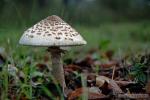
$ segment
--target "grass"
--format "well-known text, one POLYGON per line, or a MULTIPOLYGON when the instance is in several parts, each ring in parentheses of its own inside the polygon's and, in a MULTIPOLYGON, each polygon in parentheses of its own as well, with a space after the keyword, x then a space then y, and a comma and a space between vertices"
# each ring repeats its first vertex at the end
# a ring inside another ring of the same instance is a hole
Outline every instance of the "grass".
POLYGON ((119 49, 119 48, 123 50, 126 48, 127 49, 125 50, 130 49, 132 50, 133 48, 136 49, 144 49, 149 46, 150 40, 150 39, 145 39, 145 38, 150 36, 150 32, 149 34, 150 29, 150 25, 147 25, 144 27, 143 23, 118 23, 114 24, 114 23, 112 24, 104 24, 100 25, 97 27, 92 28, 88 27, 79 27, 79 32, 81 29, 81 31, 88 42, 88 47, 96 47, 98 44, 104 40, 109 40, 110 42, 109 48, 115 49, 119 49))

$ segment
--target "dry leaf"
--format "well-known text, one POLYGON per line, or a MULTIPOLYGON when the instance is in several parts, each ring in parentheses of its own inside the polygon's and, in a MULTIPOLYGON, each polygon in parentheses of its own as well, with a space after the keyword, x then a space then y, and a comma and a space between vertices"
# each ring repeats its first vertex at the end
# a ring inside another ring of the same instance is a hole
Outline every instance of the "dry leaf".
POLYGON ((67 71, 71 72, 76 71, 81 72, 82 71, 81 67, 76 65, 71 64, 69 65, 68 65, 64 67, 65 71, 67 71))
POLYGON ((68 100, 72 100, 80 98, 83 94, 83 93, 87 92, 88 98, 90 100, 96 100, 104 98, 106 98, 106 96, 100 92, 101 91, 97 89, 99 88, 93 87, 91 88, 79 88, 74 91, 71 93, 70 94, 68 97, 68 100))
POLYGON ((103 86, 105 82, 109 83, 110 79, 104 76, 97 76, 96 79, 96 84, 98 87, 102 87, 103 86))

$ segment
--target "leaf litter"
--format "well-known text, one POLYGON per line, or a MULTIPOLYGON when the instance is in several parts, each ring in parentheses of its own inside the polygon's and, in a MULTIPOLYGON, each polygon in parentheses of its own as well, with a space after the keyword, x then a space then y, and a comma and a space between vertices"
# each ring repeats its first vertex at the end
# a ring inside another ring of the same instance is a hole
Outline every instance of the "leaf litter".
MULTIPOLYGON (((150 82, 149 78, 150 66, 150 54, 146 54, 135 57, 127 55, 126 57, 117 60, 114 56, 114 51, 110 50, 106 51, 102 51, 98 49, 92 49, 83 57, 74 59, 68 58, 64 60, 65 81, 66 81, 67 88, 65 91, 67 96, 62 95, 62 88, 60 84, 56 84, 51 76, 49 65, 46 63, 49 61, 49 57, 46 55, 43 56, 43 62, 36 62, 33 64, 33 58, 30 58, 31 61, 24 59, 26 61, 24 67, 20 67, 16 64, 8 63, 9 62, 6 56, 3 56, 3 52, 0 52, 0 73, 1 71, 0 78, 0 90, 2 91, 4 89, 8 93, 7 97, 11 100, 31 100, 29 99, 36 100, 58 100, 62 99, 71 100, 82 99, 86 97, 90 100, 113 100, 120 99, 127 100, 125 99, 134 100, 144 100, 149 98, 150 90, 150 82), (9 81, 7 84, 8 90, 6 87, 4 81, 9 81), (82 75, 86 76, 83 83, 82 75), (7 72, 5 75, 4 72, 7 67, 7 72), (7 80, 2 77, 3 76, 8 78, 7 80), (18 93, 19 97, 16 95, 18 93)), ((0 96, 4 95, 1 91, 0 96)))

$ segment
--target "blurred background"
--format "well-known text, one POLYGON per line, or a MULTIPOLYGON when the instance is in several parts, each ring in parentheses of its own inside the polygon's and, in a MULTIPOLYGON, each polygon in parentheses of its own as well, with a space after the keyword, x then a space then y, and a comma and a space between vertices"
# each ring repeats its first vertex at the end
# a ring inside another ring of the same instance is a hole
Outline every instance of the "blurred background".
MULTIPOLYGON (((119 0, 1 0, 0 3, 0 10, 1 14, 0 19, 1 19, 1 23, 5 23, 6 27, 8 24, 19 25, 17 26, 24 25, 32 24, 37 21, 38 21, 47 16, 54 14, 58 15, 62 17, 67 21, 71 22, 75 24, 82 24, 94 26, 92 25, 98 25, 105 22, 110 22, 131 21, 133 22, 147 20, 150 18, 150 0, 123 0, 125 1, 119 0)), ((1 24, 2 27, 5 24, 1 24)))
POLYGON ((46 17, 52 15, 58 15, 76 29, 76 30, 80 32, 88 43, 83 49, 91 48, 95 48, 110 49, 115 50, 121 52, 136 52, 147 51, 150 47, 150 0, 0 0, 0 46, 7 48, 12 45, 12 48, 16 48, 19 40, 24 31, 25 30, 46 17))

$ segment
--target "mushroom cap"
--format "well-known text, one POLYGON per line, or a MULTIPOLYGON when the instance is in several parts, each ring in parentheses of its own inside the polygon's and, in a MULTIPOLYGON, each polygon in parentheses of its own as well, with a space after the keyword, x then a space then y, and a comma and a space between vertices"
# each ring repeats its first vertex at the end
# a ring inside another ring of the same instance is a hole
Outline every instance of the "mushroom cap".
POLYGON ((62 19, 55 15, 52 15, 42 20, 36 24, 32 27, 26 30, 22 36, 19 42, 19 43, 24 45, 41 46, 61 46, 59 47, 66 46, 73 46, 82 45, 86 44, 86 42, 79 33, 68 24, 62 20, 62 19))

